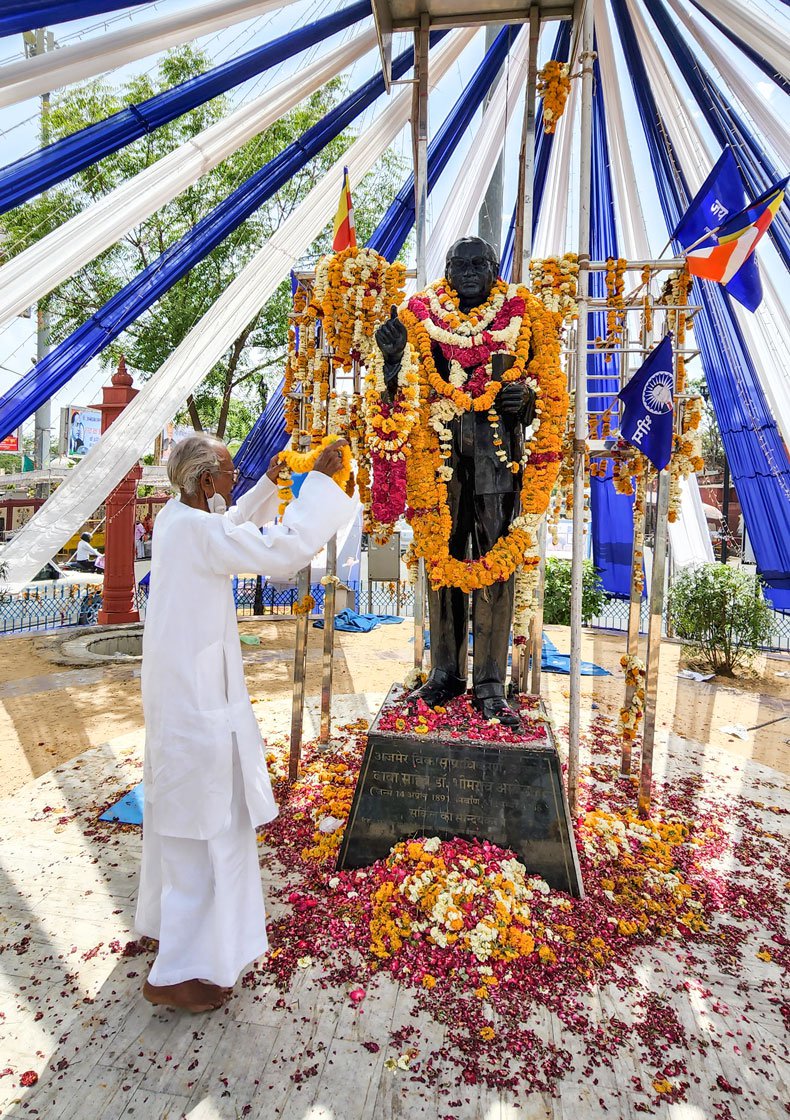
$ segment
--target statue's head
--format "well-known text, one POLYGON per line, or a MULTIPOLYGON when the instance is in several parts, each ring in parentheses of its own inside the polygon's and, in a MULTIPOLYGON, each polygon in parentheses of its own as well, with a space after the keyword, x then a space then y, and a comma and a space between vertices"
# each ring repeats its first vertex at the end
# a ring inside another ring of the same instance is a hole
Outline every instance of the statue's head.
POLYGON ((499 258, 492 245, 477 237, 465 237, 455 242, 449 249, 446 260, 446 277, 459 296, 459 302, 470 307, 476 306, 486 300, 497 278, 499 266, 499 258))

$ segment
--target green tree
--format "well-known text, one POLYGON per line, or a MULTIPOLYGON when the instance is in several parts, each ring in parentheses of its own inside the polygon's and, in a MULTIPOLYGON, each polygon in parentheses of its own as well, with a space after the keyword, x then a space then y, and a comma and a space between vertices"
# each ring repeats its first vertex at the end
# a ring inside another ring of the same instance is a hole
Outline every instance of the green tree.
MULTIPOLYGON (((344 81, 336 77, 85 266, 47 297, 53 342, 60 342, 243 182, 331 110, 345 94, 344 81)), ((145 380, 154 373, 250 259, 354 140, 354 133, 348 129, 321 152, 101 353, 103 366, 114 367, 123 352, 130 368, 145 380)), ((240 439, 246 434, 281 371, 285 352, 291 288, 286 280, 246 326, 185 405, 192 425, 240 439)), ((4 217, 4 254, 14 255, 229 112, 228 97, 217 97, 99 162, 4 217)), ((188 45, 165 54, 154 77, 140 74, 118 89, 101 78, 79 86, 54 100, 49 126, 52 142, 200 73, 212 65, 208 55, 188 45)), ((358 236, 363 241, 375 226, 402 180, 401 159, 389 153, 361 184, 353 184, 358 236)), ((326 230, 310 250, 311 259, 330 246, 326 230)))
MULTIPOLYGON (((549 556, 546 565, 544 603, 544 622, 549 625, 570 625, 571 569, 571 561, 549 556)), ((586 625, 603 610, 608 598, 601 581, 599 571, 591 560, 584 560, 582 572, 582 622, 586 625)))
POLYGON ((760 578, 745 569, 722 563, 708 563, 682 569, 673 581, 669 592, 668 608, 676 633, 703 665, 722 675, 733 676, 736 669, 748 663, 759 645, 766 643, 771 634, 773 619, 771 608, 764 598, 760 578))

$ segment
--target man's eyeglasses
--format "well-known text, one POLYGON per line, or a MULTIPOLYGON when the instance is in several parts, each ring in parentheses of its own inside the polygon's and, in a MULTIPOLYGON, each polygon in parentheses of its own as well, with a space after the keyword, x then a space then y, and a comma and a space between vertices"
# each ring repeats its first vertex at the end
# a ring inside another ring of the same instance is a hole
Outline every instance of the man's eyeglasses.
POLYGON ((225 468, 217 471, 216 473, 231 474, 233 478, 233 484, 235 485, 239 480, 241 474, 240 469, 236 468, 232 470, 225 468))

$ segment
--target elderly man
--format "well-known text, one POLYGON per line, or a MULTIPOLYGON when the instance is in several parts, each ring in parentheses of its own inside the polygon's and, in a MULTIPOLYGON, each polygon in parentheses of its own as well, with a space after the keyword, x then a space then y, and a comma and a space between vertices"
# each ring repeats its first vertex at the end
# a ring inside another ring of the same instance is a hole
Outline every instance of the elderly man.
POLYGON ((354 512, 354 503, 331 478, 342 465, 341 442, 326 448, 281 521, 262 535, 258 528, 275 517, 277 506, 277 456, 263 478, 230 509, 235 467, 223 442, 198 433, 176 444, 167 462, 168 475, 181 500, 171 500, 157 517, 143 648, 142 687, 146 728, 143 851, 136 925, 139 932, 159 941, 158 954, 142 992, 148 1001, 200 1013, 222 1005, 244 967, 267 949, 264 908, 254 828, 277 815, 256 721, 245 685, 230 576, 239 572, 257 572, 283 581, 305 565, 354 512))

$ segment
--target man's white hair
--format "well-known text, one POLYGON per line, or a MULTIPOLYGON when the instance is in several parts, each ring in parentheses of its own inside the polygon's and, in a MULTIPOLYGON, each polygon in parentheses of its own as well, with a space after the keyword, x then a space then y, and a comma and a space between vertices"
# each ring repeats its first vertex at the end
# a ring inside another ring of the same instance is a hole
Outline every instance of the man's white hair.
POLYGON ((171 485, 181 493, 191 496, 195 495, 200 477, 207 470, 213 475, 219 472, 220 462, 219 451, 226 448, 224 442, 217 437, 204 433, 198 432, 193 435, 179 441, 171 451, 167 463, 167 472, 171 485))

